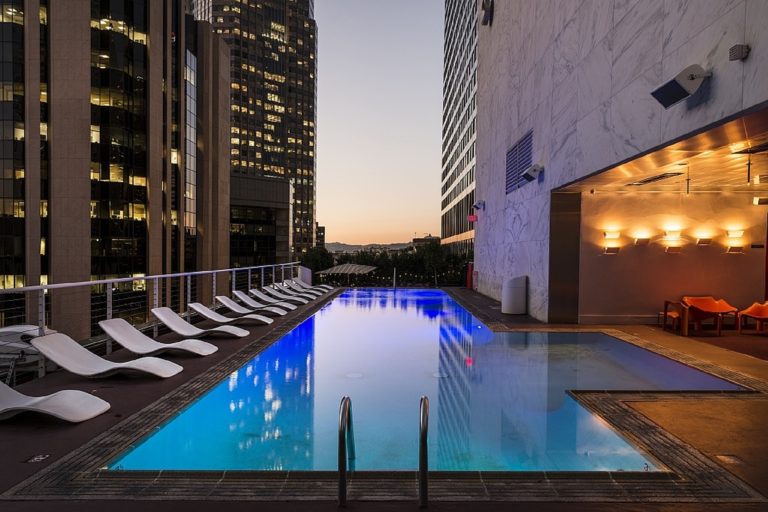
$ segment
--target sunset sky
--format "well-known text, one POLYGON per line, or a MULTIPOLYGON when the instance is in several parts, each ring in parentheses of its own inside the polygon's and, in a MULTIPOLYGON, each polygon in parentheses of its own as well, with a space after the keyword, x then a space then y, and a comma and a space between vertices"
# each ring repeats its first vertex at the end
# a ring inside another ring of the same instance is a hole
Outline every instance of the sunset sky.
POLYGON ((317 221, 326 227, 326 241, 358 244, 402 242, 429 232, 439 236, 442 100, 443 0, 316 0, 314 9, 318 27, 317 202, 317 221))

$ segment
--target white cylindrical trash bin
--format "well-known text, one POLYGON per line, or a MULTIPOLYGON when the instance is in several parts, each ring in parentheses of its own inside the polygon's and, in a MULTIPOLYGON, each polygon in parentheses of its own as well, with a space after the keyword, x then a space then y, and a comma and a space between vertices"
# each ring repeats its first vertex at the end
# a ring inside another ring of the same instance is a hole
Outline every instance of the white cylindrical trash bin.
POLYGON ((507 314, 527 314, 527 276, 521 276, 505 280, 502 287, 501 308, 502 313, 507 314))

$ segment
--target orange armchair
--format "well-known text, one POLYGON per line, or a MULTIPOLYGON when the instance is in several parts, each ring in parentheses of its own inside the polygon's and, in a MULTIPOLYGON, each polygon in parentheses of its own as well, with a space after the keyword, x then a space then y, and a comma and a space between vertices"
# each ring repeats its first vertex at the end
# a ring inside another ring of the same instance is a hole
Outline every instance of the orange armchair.
POLYGON ((716 299, 711 296, 684 296, 681 301, 683 309, 683 321, 682 323, 683 335, 688 335, 688 323, 693 322, 697 330, 701 329, 702 320, 714 319, 716 324, 718 337, 721 335, 723 319, 725 315, 732 314, 736 319, 737 308, 736 308, 723 299, 716 299))
POLYGON ((768 300, 764 303, 754 303, 749 307, 738 312, 737 317, 738 330, 741 334, 743 326, 747 318, 755 319, 757 324, 756 328, 758 332, 763 331, 764 326, 764 322, 768 321, 768 300))

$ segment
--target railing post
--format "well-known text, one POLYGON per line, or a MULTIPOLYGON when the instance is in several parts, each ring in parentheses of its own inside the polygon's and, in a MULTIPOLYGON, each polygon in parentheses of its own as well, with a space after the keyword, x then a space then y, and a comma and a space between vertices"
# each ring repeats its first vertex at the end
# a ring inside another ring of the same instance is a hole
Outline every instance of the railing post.
MULTIPOLYGON (((45 335, 45 324, 46 326, 45 317, 45 290, 38 290, 38 319, 39 335, 41 336, 45 335)), ((46 364, 45 359, 41 354, 38 360, 38 377, 44 377, 46 372, 46 364)))
POLYGON ((261 282, 260 287, 263 288, 264 288, 265 280, 265 269, 262 265, 261 270, 261 282))
MULTIPOLYGON (((113 293, 112 284, 109 282, 106 286, 106 319, 108 320, 112 319, 113 297, 113 293)), ((108 337, 106 344, 106 353, 111 354, 113 349, 112 342, 112 338, 108 337)))
MULTIPOLYGON (((153 279, 153 308, 159 307, 159 279, 153 279)), ((158 336, 158 324, 155 320, 153 328, 153 336, 156 337, 158 336)))
POLYGON ((247 273, 247 289, 246 291, 251 289, 252 287, 252 270, 249 266, 247 273))
POLYGON ((217 286, 217 273, 214 271, 212 274, 212 298, 215 297, 216 293, 217 286))
POLYGON ((232 284, 231 282, 231 288, 232 292, 236 291, 237 290, 236 283, 236 270, 232 270, 231 277, 232 284))
POLYGON ((429 401, 426 396, 422 396, 420 400, 420 427, 419 450, 419 504, 420 508, 426 508, 428 504, 428 435, 429 413, 429 401))
POLYGON ((281 282, 285 282, 285 267, 282 263, 280 267, 281 269, 281 282))
POLYGON ((341 401, 339 415, 338 442, 338 501, 340 507, 346 507, 347 489, 347 458, 351 461, 350 466, 350 470, 354 471, 355 448, 351 404, 351 400, 348 396, 344 396, 341 401))
POLYGON ((276 284, 276 265, 273 264, 271 267, 272 267, 272 283, 273 285, 276 284))
POLYGON ((192 278, 191 274, 186 276, 187 299, 187 309, 186 307, 187 316, 189 316, 189 308, 188 304, 192 301, 191 286, 192 278))

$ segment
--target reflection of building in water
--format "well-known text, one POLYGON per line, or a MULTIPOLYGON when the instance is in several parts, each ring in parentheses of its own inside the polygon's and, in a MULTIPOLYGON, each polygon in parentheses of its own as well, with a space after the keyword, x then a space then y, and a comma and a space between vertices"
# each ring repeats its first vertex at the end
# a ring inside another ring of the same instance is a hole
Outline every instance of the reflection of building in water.
POLYGON ((364 311, 395 309, 406 311, 415 311, 420 315, 434 320, 443 314, 445 301, 455 304, 452 299, 443 292, 438 290, 420 289, 397 289, 393 291, 388 289, 364 288, 348 290, 334 301, 347 308, 353 307, 358 310, 364 311))
MULTIPOLYGON (((469 469, 461 466, 461 461, 469 462, 471 454, 471 420, 470 416, 473 337, 473 316, 462 308, 458 308, 452 314, 440 316, 440 335, 438 359, 439 377, 437 419, 437 462, 450 461, 455 469, 469 469)), ((439 466, 435 469, 450 469, 439 466)))
POLYGON ((230 431, 234 428, 242 431, 242 439, 239 446, 241 452, 247 452, 248 457, 260 457, 263 469, 313 469, 312 433, 314 393, 314 317, 310 317, 285 337, 279 344, 279 350, 275 350, 276 344, 264 351, 251 362, 230 377, 229 389, 231 398, 230 412, 240 417, 230 424, 230 431), (239 415, 240 403, 245 403, 247 419, 239 415))

